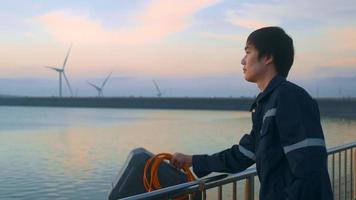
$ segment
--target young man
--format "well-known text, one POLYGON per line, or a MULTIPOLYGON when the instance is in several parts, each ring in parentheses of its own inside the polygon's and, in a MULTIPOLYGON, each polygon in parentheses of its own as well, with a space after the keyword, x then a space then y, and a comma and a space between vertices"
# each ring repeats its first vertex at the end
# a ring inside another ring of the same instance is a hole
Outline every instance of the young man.
POLYGON ((320 116, 317 104, 304 89, 286 80, 286 78, 294 60, 294 49, 292 40, 280 27, 265 27, 252 32, 247 39, 245 50, 246 54, 242 60, 244 76, 247 81, 256 83, 261 92, 257 97, 251 107, 253 127, 250 133, 243 136, 238 145, 212 155, 187 155, 176 152, 171 160, 171 164, 178 168, 185 166, 192 166, 195 174, 199 177, 205 176, 212 172, 237 173, 256 163, 258 175, 261 184, 260 191, 260 200, 329 200, 333 199, 330 181, 327 169, 327 155, 322 128, 320 122, 320 116))

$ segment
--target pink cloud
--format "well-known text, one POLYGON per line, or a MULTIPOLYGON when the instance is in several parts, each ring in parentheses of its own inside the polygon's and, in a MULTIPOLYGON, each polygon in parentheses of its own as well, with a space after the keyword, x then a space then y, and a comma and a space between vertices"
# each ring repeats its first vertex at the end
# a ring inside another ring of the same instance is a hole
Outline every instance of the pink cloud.
POLYGON ((330 62, 330 65, 335 66, 350 66, 355 67, 356 65, 356 60, 355 56, 356 48, 356 28, 354 27, 349 26, 347 27, 342 27, 332 28, 326 33, 326 37, 322 40, 329 46, 330 52, 330 54, 335 56, 331 56, 332 58, 330 62))
POLYGON ((144 44, 162 39, 172 34, 183 31, 189 26, 192 18, 197 12, 218 2, 218 0, 173 0, 169 1, 163 0, 155 0, 141 12, 142 14, 134 18, 136 23, 129 27, 122 27, 114 29, 107 29, 103 26, 101 20, 93 19, 88 15, 78 14, 71 10, 67 10, 53 11, 37 17, 36 18, 45 30, 56 40, 65 43, 69 42, 91 44, 125 44, 129 45, 134 44, 144 44))
POLYGON ((303 32, 296 32, 291 34, 295 41, 296 51, 295 71, 300 77, 311 74, 314 76, 321 76, 325 75, 323 70, 318 71, 318 73, 314 74, 315 68, 325 69, 332 68, 336 69, 333 72, 336 76, 338 71, 342 74, 342 69, 350 69, 355 68, 356 64, 355 51, 356 53, 356 28, 349 26, 340 26, 324 27, 314 31, 309 31, 307 35, 303 32))
POLYGON ((337 52, 344 51, 351 51, 356 52, 356 27, 349 26, 346 26, 342 27, 334 27, 329 29, 326 35, 325 42, 332 44, 333 48, 337 50, 337 52))
POLYGON ((336 59, 332 61, 331 61, 330 65, 333 66, 356 66, 356 58, 352 58, 348 57, 350 58, 342 58, 336 59))
POLYGON ((262 21, 249 19, 237 19, 239 18, 231 20, 231 23, 235 25, 249 29, 253 29, 252 30, 264 27, 268 25, 268 24, 262 21))
POLYGON ((297 1, 291 0, 272 0, 274 1, 253 2, 247 1, 242 3, 236 8, 226 12, 226 20, 233 25, 249 29, 254 29, 262 27, 260 26, 275 25, 287 24, 288 20, 298 21, 307 20, 314 22, 324 22, 327 18, 328 24, 341 22, 340 20, 351 19, 354 15, 350 14, 355 6, 355 1, 351 0, 333 1, 335 0, 301 0, 297 1))
POLYGON ((244 44, 246 40, 246 35, 241 33, 229 34, 224 34, 209 32, 202 32, 199 34, 203 37, 209 38, 217 40, 229 41, 233 42, 237 42, 241 44, 241 46, 244 45, 244 44))
POLYGON ((255 10, 260 8, 261 7, 263 7, 265 13, 272 9, 270 5, 263 5, 265 4, 257 5, 253 5, 253 7, 249 4, 245 4, 244 3, 243 8, 237 10, 231 11, 231 10, 226 12, 225 17, 226 17, 226 21, 235 26, 237 26, 248 29, 254 30, 262 27, 279 24, 280 22, 279 18, 274 15, 267 15, 261 16, 260 13, 256 12, 248 12, 251 10, 255 10))

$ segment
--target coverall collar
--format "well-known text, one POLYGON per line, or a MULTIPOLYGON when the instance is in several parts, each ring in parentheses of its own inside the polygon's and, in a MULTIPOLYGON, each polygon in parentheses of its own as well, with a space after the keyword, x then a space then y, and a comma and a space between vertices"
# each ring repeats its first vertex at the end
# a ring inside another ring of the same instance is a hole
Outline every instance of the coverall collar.
POLYGON ((260 93, 259 94, 256 98, 251 106, 250 111, 252 111, 260 102, 264 100, 266 96, 267 96, 278 86, 282 83, 286 81, 286 78, 282 76, 278 75, 276 75, 268 84, 268 85, 264 91, 260 93))

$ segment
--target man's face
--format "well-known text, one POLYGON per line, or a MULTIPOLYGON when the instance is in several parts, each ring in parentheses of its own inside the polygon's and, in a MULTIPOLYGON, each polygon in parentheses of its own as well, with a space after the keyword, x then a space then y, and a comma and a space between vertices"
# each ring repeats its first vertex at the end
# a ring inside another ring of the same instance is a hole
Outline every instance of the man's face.
POLYGON ((245 55, 241 61, 242 66, 243 64, 243 69, 245 80, 249 81, 250 82, 256 82, 262 79, 268 68, 267 67, 263 62, 264 58, 262 56, 259 60, 258 56, 258 52, 256 48, 251 44, 247 43, 245 49, 245 55))

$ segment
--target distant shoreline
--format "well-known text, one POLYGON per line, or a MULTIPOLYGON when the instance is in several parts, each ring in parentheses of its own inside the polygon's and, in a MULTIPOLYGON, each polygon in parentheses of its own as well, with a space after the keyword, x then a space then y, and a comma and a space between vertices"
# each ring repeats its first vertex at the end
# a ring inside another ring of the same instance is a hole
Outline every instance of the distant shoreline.
MULTIPOLYGON (((180 109, 203 110, 215 110, 248 111, 254 99, 250 98, 203 98, 181 97, 160 97, 162 98, 154 97, 103 97, 101 98, 95 97, 21 97, 0 97, 0 106, 21 106, 44 107, 70 107, 93 108, 123 108, 146 109, 180 109)), ((333 117, 356 118, 356 98, 319 98, 317 100, 322 118, 323 117, 333 117)))

